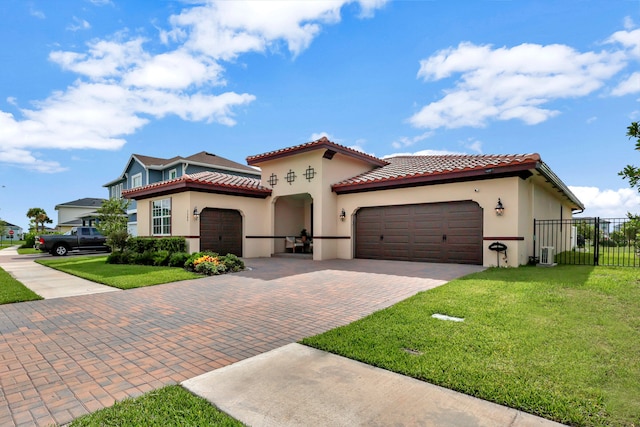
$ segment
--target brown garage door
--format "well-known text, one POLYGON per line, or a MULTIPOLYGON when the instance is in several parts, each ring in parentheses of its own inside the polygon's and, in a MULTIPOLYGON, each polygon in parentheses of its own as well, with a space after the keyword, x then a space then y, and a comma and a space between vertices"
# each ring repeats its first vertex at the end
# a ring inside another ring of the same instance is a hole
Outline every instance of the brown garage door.
POLYGON ((360 258, 470 264, 482 264, 482 210, 477 203, 468 201, 460 202, 389 206, 361 208, 356 214, 356 257, 360 258))
POLYGON ((200 219, 200 245, 201 251, 207 250, 216 252, 222 255, 229 253, 242 257, 242 218, 239 212, 235 210, 206 208, 201 212, 200 219))

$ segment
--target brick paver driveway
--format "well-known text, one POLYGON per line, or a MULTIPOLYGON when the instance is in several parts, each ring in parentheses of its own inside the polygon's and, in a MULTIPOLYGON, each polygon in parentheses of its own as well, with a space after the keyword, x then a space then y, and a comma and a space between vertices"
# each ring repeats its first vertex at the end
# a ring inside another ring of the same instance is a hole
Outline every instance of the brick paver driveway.
POLYGON ((248 259, 247 264, 252 270, 239 273, 118 292, 12 304, 0 306, 0 426, 64 424, 81 415, 112 405, 116 401, 184 380, 349 322, 448 280, 482 269, 478 266, 470 266, 357 260, 316 262, 297 258, 248 259))

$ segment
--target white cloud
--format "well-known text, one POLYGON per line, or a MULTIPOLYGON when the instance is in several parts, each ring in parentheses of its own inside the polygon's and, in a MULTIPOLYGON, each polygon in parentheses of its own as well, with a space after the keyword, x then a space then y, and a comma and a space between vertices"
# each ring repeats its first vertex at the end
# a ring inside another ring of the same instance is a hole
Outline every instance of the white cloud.
MULTIPOLYGON (((164 34, 165 40, 185 40, 185 46, 190 49, 210 56, 215 59, 230 60, 242 53, 254 51, 263 52, 268 48, 275 48, 276 42, 283 41, 293 56, 298 55, 309 46, 312 40, 320 33, 323 24, 335 24, 341 20, 341 10, 344 5, 353 2, 349 0, 327 1, 308 1, 267 0, 263 1, 230 1, 208 2, 204 6, 192 8, 170 18, 173 28, 164 34)), ((368 0, 359 2, 363 15, 370 16, 373 10, 383 6, 387 1, 368 0)))
POLYGON ((585 206, 585 210, 582 216, 613 218, 625 218, 627 213, 640 214, 640 194, 637 189, 627 188, 623 188, 615 190, 611 189, 600 189, 596 187, 589 187, 569 186, 569 188, 585 206))
POLYGON ((44 19, 46 18, 45 14, 41 10, 35 9, 33 5, 29 5, 29 14, 39 19, 44 19))
POLYGON ((595 122, 596 120, 597 122, 597 117, 595 116, 593 116, 591 117, 586 120, 586 124, 590 124, 595 122))
POLYGON ((448 150, 437 150, 427 149, 414 152, 398 152, 382 156, 383 158, 387 158, 401 156, 428 156, 451 155, 464 155, 469 153, 452 151, 448 150))
MULTIPOLYGON (((508 120, 517 119, 531 125, 543 122, 556 115, 560 112, 545 106, 555 99, 585 96, 602 87, 605 82, 625 67, 628 55, 620 51, 608 52, 589 52, 581 53, 568 46, 556 44, 552 45, 524 44, 512 47, 495 48, 490 45, 481 45, 465 42, 454 48, 444 49, 421 61, 418 76, 426 82, 435 81, 458 76, 454 87, 446 91, 442 98, 423 107, 408 120, 412 125, 419 128, 435 129, 440 127, 457 128, 465 126, 482 127, 492 120, 508 120)), ((627 39, 622 35, 618 35, 616 41, 627 39)))
POLYGON ((625 80, 620 83, 617 87, 612 90, 611 94, 615 96, 621 96, 636 93, 640 93, 640 72, 634 72, 625 80))
POLYGON ((68 26, 67 25, 67 30, 71 31, 86 30, 91 28, 91 26, 89 22, 83 19, 78 18, 74 16, 73 19, 73 23, 68 26))
POLYGON ((4 148, 0 152, 0 164, 8 164, 20 166, 28 170, 44 173, 54 173, 66 170, 58 162, 43 161, 36 158, 28 151, 19 149, 12 148, 8 149, 4 148))
POLYGON ((401 137, 391 143, 393 148, 398 149, 412 146, 418 142, 422 141, 433 135, 434 132, 428 131, 419 135, 411 137, 401 137))
POLYGON ((80 53, 64 51, 54 51, 50 53, 49 59, 58 64, 65 70, 71 71, 95 80, 120 76, 129 71, 134 67, 149 60, 151 56, 143 50, 144 39, 139 38, 123 41, 119 39, 125 35, 119 34, 115 40, 101 40, 93 41, 88 44, 88 53, 80 53))
POLYGON ((637 59, 640 59, 640 28, 635 30, 631 30, 621 31, 616 32, 611 36, 607 39, 607 43, 614 44, 621 44, 626 50, 627 48, 628 53, 637 59))
MULTIPOLYGON (((385 0, 352 0, 303 2, 281 1, 209 1, 187 4, 183 11, 169 18, 170 28, 159 30, 159 39, 165 46, 165 52, 151 52, 145 48, 146 39, 130 36, 125 29, 110 38, 89 41, 86 51, 52 51, 48 58, 64 70, 78 74, 78 80, 64 90, 54 92, 46 99, 32 102, 32 108, 20 108, 20 117, 0 110, 0 161, 35 170, 53 172, 62 170, 60 164, 36 159, 29 150, 41 148, 117 150, 125 144, 125 137, 138 131, 151 120, 173 115, 188 121, 202 121, 230 126, 235 125, 234 110, 255 101, 255 95, 244 93, 213 91, 225 84, 223 61, 234 59, 243 53, 276 50, 283 43, 292 55, 299 55, 321 31, 323 26, 340 22, 342 7, 350 2, 359 4, 362 16, 370 16, 374 10, 384 5, 385 0)), ((71 30, 87 29, 91 24, 75 16, 71 30)), ((98 6, 113 4, 108 0, 88 0, 98 6)), ((14 98, 7 97, 16 106, 14 98)))
POLYGON ((630 16, 626 16, 623 21, 623 27, 627 30, 632 30, 635 28, 635 24, 633 20, 630 16))
POLYGON ((216 63, 206 58, 197 58, 184 51, 174 51, 168 53, 160 54, 153 57, 139 67, 127 73, 123 79, 123 83, 128 86, 149 87, 172 89, 185 89, 192 85, 200 86, 204 84, 218 85, 222 83, 219 76, 222 72, 222 67, 216 63))
POLYGON ((468 138, 467 141, 463 142, 463 146, 469 150, 474 152, 478 154, 482 154, 483 153, 482 146, 482 142, 474 139, 472 138, 468 138))

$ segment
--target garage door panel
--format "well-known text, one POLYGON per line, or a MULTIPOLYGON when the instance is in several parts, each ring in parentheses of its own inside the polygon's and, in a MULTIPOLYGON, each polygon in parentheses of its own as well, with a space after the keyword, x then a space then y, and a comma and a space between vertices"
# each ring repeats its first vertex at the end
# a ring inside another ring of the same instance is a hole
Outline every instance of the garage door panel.
POLYGON ((482 264, 482 209, 474 202, 462 202, 440 203, 362 208, 356 215, 356 257, 361 258, 403 260, 431 262, 442 262, 482 264))
POLYGON ((235 210, 223 209, 215 209, 207 208, 202 211, 200 217, 200 246, 202 251, 209 250, 223 255, 229 253, 242 257, 242 218, 239 212, 235 210))

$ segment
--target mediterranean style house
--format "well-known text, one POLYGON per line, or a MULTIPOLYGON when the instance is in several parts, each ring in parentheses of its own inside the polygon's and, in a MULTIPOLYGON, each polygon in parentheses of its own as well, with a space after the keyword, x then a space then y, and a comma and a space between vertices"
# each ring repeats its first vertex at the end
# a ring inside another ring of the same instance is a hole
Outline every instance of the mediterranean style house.
POLYGON ((525 265, 533 255, 533 219, 571 219, 573 211, 584 211, 584 206, 537 154, 511 155, 470 155, 402 156, 380 159, 321 138, 316 141, 248 157, 247 162, 250 167, 259 167, 262 173, 237 173, 239 169, 211 171, 184 171, 178 176, 154 182, 145 181, 122 192, 123 196, 136 201, 138 236, 182 236, 187 239, 190 251, 208 250, 248 257, 268 257, 285 252, 289 236, 300 236, 303 228, 312 240, 313 260, 360 258, 509 266, 525 265))
MULTIPOLYGON (((260 173, 257 169, 246 166, 204 151, 187 157, 178 156, 168 159, 153 157, 137 154, 133 154, 128 161, 122 173, 115 179, 102 186, 108 188, 109 198, 121 198, 123 191, 134 189, 179 178, 188 174, 193 174, 201 172, 217 172, 259 179, 260 173)), ((138 236, 138 214, 136 201, 132 200, 128 209, 128 233, 133 236, 138 236)))

